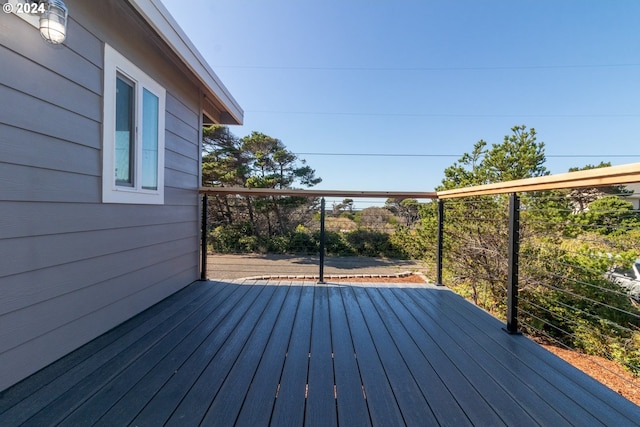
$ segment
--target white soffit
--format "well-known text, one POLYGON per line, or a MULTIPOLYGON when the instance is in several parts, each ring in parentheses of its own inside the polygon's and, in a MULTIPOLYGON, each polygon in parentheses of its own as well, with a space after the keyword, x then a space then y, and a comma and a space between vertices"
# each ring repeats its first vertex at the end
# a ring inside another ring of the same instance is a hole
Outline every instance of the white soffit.
POLYGON ((164 6, 160 0, 128 0, 130 3, 169 46, 204 85, 205 93, 208 97, 218 100, 226 109, 236 123, 224 123, 227 124, 242 124, 244 113, 242 109, 217 76, 212 69, 164 6))

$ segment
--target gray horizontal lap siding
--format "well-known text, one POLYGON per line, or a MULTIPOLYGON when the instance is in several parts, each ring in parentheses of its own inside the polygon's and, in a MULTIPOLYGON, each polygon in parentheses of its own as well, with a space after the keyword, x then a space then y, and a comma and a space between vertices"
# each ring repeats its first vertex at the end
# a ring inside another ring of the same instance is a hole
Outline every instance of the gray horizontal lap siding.
POLYGON ((198 217, 199 93, 197 87, 186 80, 174 63, 159 53, 157 44, 149 41, 149 33, 140 29, 139 18, 114 1, 101 2, 101 10, 75 0, 70 0, 69 36, 64 46, 55 48, 44 43, 35 28, 12 15, 3 15, 0 24, 0 211, 0 384, 2 390, 164 298, 198 277, 198 217), (105 41, 124 54, 167 89, 165 144, 165 205, 102 204, 101 199, 102 160, 102 79, 103 45, 105 41), (118 24, 100 22, 102 13, 109 19, 119 14, 118 24), (136 43, 133 47, 123 45, 122 31, 136 43))

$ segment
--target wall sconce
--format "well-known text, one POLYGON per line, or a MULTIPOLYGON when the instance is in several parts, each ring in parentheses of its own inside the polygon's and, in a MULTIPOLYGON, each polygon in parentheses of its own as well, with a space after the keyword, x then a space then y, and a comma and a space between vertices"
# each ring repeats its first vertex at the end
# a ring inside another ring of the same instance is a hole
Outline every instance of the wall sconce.
POLYGON ((48 42, 52 44, 60 44, 64 42, 66 34, 68 11, 66 6, 62 0, 45 0, 40 2, 45 8, 40 17, 39 26, 41 36, 48 42))

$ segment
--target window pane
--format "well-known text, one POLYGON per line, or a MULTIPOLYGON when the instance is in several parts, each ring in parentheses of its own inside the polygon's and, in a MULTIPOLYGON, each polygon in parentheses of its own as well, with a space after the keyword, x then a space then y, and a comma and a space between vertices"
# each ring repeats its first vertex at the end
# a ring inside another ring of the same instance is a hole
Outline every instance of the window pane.
POLYGON ((142 189, 148 189, 157 190, 158 174, 158 128, 159 100, 157 96, 145 89, 143 91, 143 110, 142 133, 142 189))
POLYGON ((134 89, 133 84, 118 76, 116 79, 116 121, 115 144, 115 175, 116 185, 133 186, 134 166, 134 130, 133 126, 134 108, 134 89))

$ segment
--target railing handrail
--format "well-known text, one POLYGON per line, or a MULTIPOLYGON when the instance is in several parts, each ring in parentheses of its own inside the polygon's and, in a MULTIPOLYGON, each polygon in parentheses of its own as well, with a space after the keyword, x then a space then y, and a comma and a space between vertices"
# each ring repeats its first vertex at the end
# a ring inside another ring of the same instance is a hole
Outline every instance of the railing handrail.
MULTIPOLYGON (((477 233, 482 235, 496 231, 499 239, 485 246, 481 240, 477 244, 483 252, 482 257, 490 249, 494 265, 490 267, 501 274, 491 276, 490 286, 498 291, 490 297, 499 302, 493 305, 494 310, 500 306, 499 299, 506 285, 506 326, 504 330, 511 334, 520 334, 518 325, 522 324, 526 330, 536 331, 550 339, 562 344, 564 342, 554 338, 555 332, 549 336, 545 331, 547 327, 574 338, 573 326, 569 327, 563 326, 563 322, 572 322, 578 326, 583 327, 576 319, 562 314, 572 309, 569 300, 551 298, 553 303, 560 306, 560 311, 536 305, 545 304, 548 288, 555 293, 563 293, 573 299, 584 301, 589 305, 599 304, 610 310, 630 316, 637 316, 634 312, 605 303, 590 294, 582 295, 579 289, 588 286, 592 293, 595 288, 599 294, 604 290, 607 298, 611 290, 600 282, 606 280, 616 283, 607 275, 579 259, 577 255, 583 256, 581 252, 574 253, 576 261, 557 259, 556 253, 553 249, 539 258, 544 262, 539 265, 534 264, 533 268, 541 268, 547 271, 547 276, 534 276, 538 282, 533 282, 527 277, 525 292, 520 293, 519 288, 520 273, 519 269, 528 262, 520 263, 520 193, 554 190, 567 190, 577 188, 600 187, 640 183, 640 163, 586 170, 504 182, 435 192, 360 191, 349 190, 282 189, 230 187, 200 187, 199 192, 203 194, 202 229, 201 236, 202 266, 201 277, 206 280, 207 242, 207 196, 213 194, 224 195, 265 196, 283 196, 322 197, 320 212, 320 234, 317 238, 315 232, 307 237, 311 243, 318 242, 319 268, 318 283, 324 283, 325 225, 325 197, 360 198, 437 199, 437 228, 436 285, 443 285, 443 255, 445 248, 453 242, 465 244, 465 239, 456 235, 457 227, 451 227, 453 231, 449 239, 445 239, 445 199, 463 198, 469 196, 510 194, 509 205, 508 259, 501 254, 503 228, 491 230, 479 226, 477 233), (536 309, 531 310, 531 304, 547 311, 549 315, 538 317, 536 309), (571 278, 564 270, 578 270, 576 278, 571 278), (502 278, 504 264, 499 263, 506 263, 506 283, 502 278), (529 304, 519 308, 521 295, 523 301, 529 304), (526 314, 523 319, 519 319, 518 312, 526 314), (544 287, 541 294, 535 287, 544 287), (591 278, 594 273, 596 280, 592 283, 591 278), (579 275, 587 272, 584 279, 579 275), (536 326, 541 321, 544 326, 536 326)), ((535 237, 527 242, 526 261, 537 254, 536 244, 546 250, 546 245, 555 245, 566 253, 572 254, 561 246, 569 239, 577 240, 577 236, 566 236, 562 233, 549 235, 554 238, 551 242, 538 238, 541 234, 530 233, 527 238, 535 237)), ((454 219, 465 221, 470 212, 453 209, 451 214, 454 219)), ((469 275, 463 277, 464 281, 477 280, 473 270, 469 275)), ((616 327, 621 327, 608 317, 598 317, 598 321, 612 322, 616 327)), ((581 310, 577 305, 574 309, 593 316, 599 316, 598 312, 591 313, 581 310)), ((605 248, 614 247, 618 241, 603 243, 605 248)), ((574 223, 561 217, 559 225, 574 223)), ((495 221, 505 221, 504 210, 495 221)), ((482 218, 468 218, 472 221, 487 221, 483 214, 482 218)), ((426 231, 433 232, 433 222, 429 222, 426 231)), ((628 337, 620 335, 617 339, 623 344, 628 337)), ((466 258, 452 252, 451 259, 466 258)), ((596 328, 595 333, 604 338, 603 332, 596 328)), ((475 211, 475 206, 469 205, 469 211, 475 211)), ((425 245, 430 245, 433 241, 426 239, 425 245)), ((539 232, 532 227, 526 231, 539 232)), ((633 333, 633 325, 626 329, 633 333)), ((415 233, 421 237, 420 228, 415 233)), ((620 356, 625 364, 630 362, 620 356)), ((640 368, 634 365, 627 365, 634 367, 636 371, 640 368)), ((593 251, 601 250, 596 246, 593 251)), ((474 298, 477 293, 474 286, 474 298)), ((487 219, 494 222, 494 217, 487 219)), ((579 220, 574 225, 580 225, 579 220)), ((618 345, 616 340, 612 345, 618 345)), ((428 215, 434 214, 429 210, 428 215)), ((625 294, 620 290, 619 295, 625 294)), ((530 270, 523 270, 529 274, 530 270)), ((607 345, 607 349, 614 348, 607 345)), ((465 232, 461 226, 460 231, 465 232)), ((588 251, 585 256, 590 256, 588 251)))
POLYGON ((443 199, 482 195, 492 195, 510 193, 577 188, 627 184, 640 182, 640 163, 623 165, 601 168, 508 181, 441 191, 426 192, 410 191, 374 191, 340 190, 294 189, 255 188, 235 187, 200 187, 199 194, 231 194, 253 196, 284 196, 362 198, 431 199, 443 199))
POLYGON ((437 199, 437 192, 420 192, 398 191, 368 191, 346 190, 328 190, 306 189, 285 189, 263 188, 227 187, 201 187, 198 191, 202 194, 229 194, 255 196, 291 196, 314 197, 340 197, 347 198, 351 197, 364 198, 392 198, 405 199, 409 198, 420 199, 437 199))
POLYGON ((565 173, 489 184, 441 191, 437 192, 437 199, 456 198, 481 195, 490 195, 523 192, 600 186, 607 185, 619 185, 640 182, 640 163, 630 164, 565 173))

